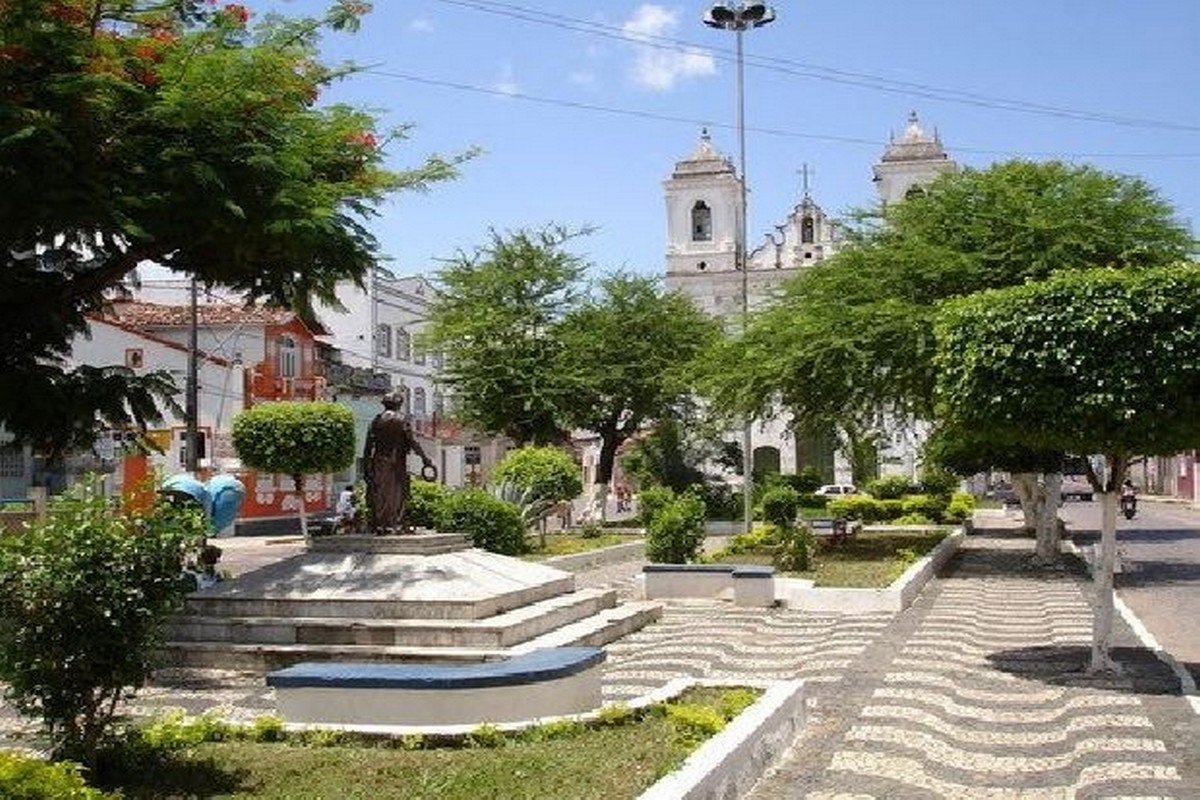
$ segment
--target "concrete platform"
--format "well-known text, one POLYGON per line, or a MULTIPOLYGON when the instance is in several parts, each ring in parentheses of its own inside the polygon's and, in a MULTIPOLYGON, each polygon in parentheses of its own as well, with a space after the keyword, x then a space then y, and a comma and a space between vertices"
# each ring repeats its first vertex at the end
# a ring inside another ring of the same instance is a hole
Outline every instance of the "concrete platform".
POLYGON ((313 537, 308 544, 308 552, 393 554, 400 555, 431 555, 455 552, 470 549, 471 544, 465 535, 457 533, 440 533, 421 531, 410 534, 393 536, 352 535, 337 535, 313 537))

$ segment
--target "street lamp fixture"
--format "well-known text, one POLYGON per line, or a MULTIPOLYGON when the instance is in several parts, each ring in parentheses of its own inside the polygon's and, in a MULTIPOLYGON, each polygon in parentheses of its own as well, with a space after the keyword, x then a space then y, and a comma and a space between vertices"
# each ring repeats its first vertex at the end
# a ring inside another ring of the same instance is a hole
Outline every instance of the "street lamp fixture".
MULTIPOLYGON (((713 28, 732 31, 736 33, 737 79, 737 124, 739 143, 740 193, 740 226, 735 259, 735 268, 741 272, 741 293, 742 331, 746 329, 749 314, 748 297, 747 232, 747 197, 743 35, 746 30, 762 27, 774 21, 775 13, 772 7, 760 2, 717 2, 703 16, 704 24, 713 28)), ((751 422, 748 417, 743 426, 742 454, 743 480, 743 517, 744 533, 749 534, 752 527, 752 477, 753 459, 751 422)))

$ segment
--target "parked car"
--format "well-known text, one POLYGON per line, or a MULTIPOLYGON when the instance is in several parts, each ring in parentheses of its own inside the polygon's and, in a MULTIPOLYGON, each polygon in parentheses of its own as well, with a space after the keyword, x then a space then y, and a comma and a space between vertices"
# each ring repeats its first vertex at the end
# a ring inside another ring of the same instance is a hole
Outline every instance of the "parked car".
POLYGON ((1061 491, 1061 496, 1064 503, 1072 500, 1089 502, 1093 500, 1094 494, 1094 489, 1088 480, 1081 476, 1064 476, 1061 491))
POLYGON ((853 494, 857 494, 857 490, 855 486, 847 484, 830 484, 819 487, 813 494, 820 496, 837 496, 853 494))

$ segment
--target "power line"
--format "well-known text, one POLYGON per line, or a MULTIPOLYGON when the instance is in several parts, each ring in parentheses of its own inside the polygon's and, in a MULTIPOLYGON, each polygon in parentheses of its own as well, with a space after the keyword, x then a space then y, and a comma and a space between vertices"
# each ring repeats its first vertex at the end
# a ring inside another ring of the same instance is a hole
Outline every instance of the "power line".
MULTIPOLYGON (((364 73, 425 85, 524 101, 544 105, 659 121, 732 130, 735 125, 696 118, 536 95, 432 78, 389 70, 367 68, 364 73)), ((962 146, 946 146, 952 152, 1000 156, 1013 156, 1018 155, 1057 158, 1124 158, 1149 159, 1200 158, 1200 152, 1186 153, 1074 153, 1059 151, 1036 151, 1016 149, 993 149, 962 146)), ((888 146, 888 142, 881 140, 830 134, 821 134, 757 126, 747 126, 747 131, 779 137, 826 141, 844 144, 867 145, 880 148, 888 146)))
MULTIPOLYGON (((747 54, 745 60, 748 65, 789 75, 894 94, 1014 112, 1133 127, 1192 132, 1200 132, 1200 125, 1062 107, 915 82, 897 80, 878 75, 824 66, 785 58, 747 54)), ((688 40, 652 34, 631 34, 620 27, 534 8, 492 0, 435 0, 441 3, 544 26, 661 49, 685 52, 703 51, 722 61, 733 62, 737 57, 732 51, 688 40)))

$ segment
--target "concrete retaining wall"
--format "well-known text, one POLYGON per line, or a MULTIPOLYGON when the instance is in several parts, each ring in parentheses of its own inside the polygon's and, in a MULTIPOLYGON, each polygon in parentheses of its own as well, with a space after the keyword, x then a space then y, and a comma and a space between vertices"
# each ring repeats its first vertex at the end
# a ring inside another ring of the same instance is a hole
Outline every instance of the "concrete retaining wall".
POLYGON ((579 571, 603 565, 644 558, 646 544, 642 538, 632 541, 584 552, 552 557, 536 562, 542 564, 571 572, 579 571))

